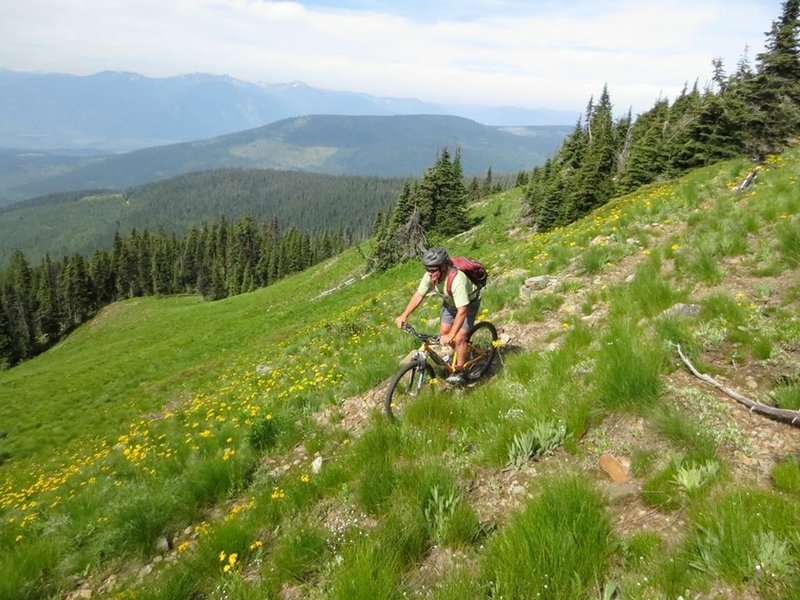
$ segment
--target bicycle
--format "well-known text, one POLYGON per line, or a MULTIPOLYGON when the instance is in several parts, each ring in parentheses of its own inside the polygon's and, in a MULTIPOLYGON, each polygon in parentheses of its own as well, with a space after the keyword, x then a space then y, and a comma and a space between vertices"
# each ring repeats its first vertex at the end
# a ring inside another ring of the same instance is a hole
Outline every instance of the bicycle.
MULTIPOLYGON (((394 420, 394 409, 405 406, 411 398, 423 395, 426 389, 425 384, 426 380, 431 384, 436 382, 436 374, 433 364, 446 377, 456 372, 456 356, 454 350, 449 346, 444 347, 445 351, 438 349, 439 336, 417 332, 414 328, 406 324, 402 329, 422 343, 422 347, 414 354, 410 361, 404 364, 391 380, 384 401, 384 410, 390 420, 394 420)), ((470 383, 478 380, 488 371, 497 353, 500 344, 498 334, 494 325, 486 320, 475 324, 467 334, 468 354, 462 373, 465 383, 470 383)))

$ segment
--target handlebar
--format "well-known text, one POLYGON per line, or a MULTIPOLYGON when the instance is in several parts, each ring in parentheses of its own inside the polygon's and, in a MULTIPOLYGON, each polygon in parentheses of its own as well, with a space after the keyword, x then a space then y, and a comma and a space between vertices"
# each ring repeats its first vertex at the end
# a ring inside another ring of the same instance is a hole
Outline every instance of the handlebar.
POLYGON ((438 343, 439 339, 439 335, 426 334, 417 332, 410 324, 405 324, 402 328, 403 331, 410 334, 415 337, 421 341, 430 341, 434 343, 438 343))

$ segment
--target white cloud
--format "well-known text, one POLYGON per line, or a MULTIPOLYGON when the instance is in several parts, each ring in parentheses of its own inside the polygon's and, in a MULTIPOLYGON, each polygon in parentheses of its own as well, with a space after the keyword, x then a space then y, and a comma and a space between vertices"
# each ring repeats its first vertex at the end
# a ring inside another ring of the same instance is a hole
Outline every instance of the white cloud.
POLYGON ((565 8, 554 2, 464 0, 426 3, 403 2, 386 4, 372 0, 352 0, 333 9, 322 4, 255 0, 2 0, 0 67, 85 74, 103 70, 130 70, 157 77, 192 72, 224 73, 247 80, 276 82, 302 80, 314 86, 436 101, 560 108, 579 111, 607 83, 617 110, 649 108, 659 94, 675 96, 687 81, 705 83, 710 79, 712 59, 721 55, 730 71, 749 44, 751 58, 763 49, 764 33, 780 12, 780 1, 748 0, 677 0, 657 3, 626 0, 574 1, 565 8))

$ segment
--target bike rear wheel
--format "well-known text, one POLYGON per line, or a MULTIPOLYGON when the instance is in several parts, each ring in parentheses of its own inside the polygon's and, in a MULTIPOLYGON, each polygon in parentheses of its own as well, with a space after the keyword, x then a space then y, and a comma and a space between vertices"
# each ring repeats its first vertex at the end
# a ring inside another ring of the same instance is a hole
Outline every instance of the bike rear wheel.
POLYGON ((477 322, 467 335, 467 342, 469 345, 469 353, 464 374, 465 378, 470 381, 474 381, 482 377, 489 369, 498 351, 498 341, 499 337, 496 329, 493 324, 487 321, 477 322))
POLYGON ((392 379, 389 385, 384 401, 384 410, 388 418, 393 420, 398 412, 402 410, 410 401, 429 392, 432 382, 435 378, 435 374, 431 366, 425 363, 423 368, 418 362, 412 362, 402 366, 392 379))

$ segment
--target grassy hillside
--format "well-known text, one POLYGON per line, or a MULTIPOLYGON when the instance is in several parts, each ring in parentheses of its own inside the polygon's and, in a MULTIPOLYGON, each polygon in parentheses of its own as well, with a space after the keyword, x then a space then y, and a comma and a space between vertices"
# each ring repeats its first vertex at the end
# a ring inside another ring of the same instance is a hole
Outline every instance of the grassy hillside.
POLYGON ((302 171, 332 175, 351 175, 385 177, 419 177, 442 148, 461 148, 463 170, 468 175, 484 176, 490 167, 496 173, 515 173, 540 164, 557 149, 572 128, 564 126, 505 128, 485 126, 470 120, 446 115, 365 116, 315 115, 284 120, 261 127, 223 136, 191 142, 153 147, 99 159, 87 158, 82 163, 60 164, 58 171, 39 157, 31 157, 29 163, 19 159, 9 161, 16 171, 28 171, 25 183, 6 188, 2 185, 6 180, 12 184, 17 180, 5 173, 0 161, 0 205, 49 193, 92 188, 123 189, 192 172, 225 168, 252 168, 302 171), (33 176, 41 163, 41 178, 33 176))
MULTIPOLYGON (((797 192, 800 151, 777 157, 744 194, 732 190, 749 170, 745 160, 723 163, 618 199, 570 227, 536 235, 519 224, 520 190, 506 192, 472 208, 481 224, 450 242, 451 250, 479 257, 492 267, 484 311, 508 336, 500 368, 490 379, 464 391, 438 386, 432 395, 406 407, 398 424, 389 424, 377 411, 385 381, 414 344, 391 324, 421 275, 419 265, 407 264, 380 276, 360 277, 363 262, 354 251, 263 290, 210 304, 187 298, 134 300, 112 306, 48 353, 0 375, 0 453, 0 598, 98 597, 105 598, 560 598, 790 598, 800 596, 800 468, 797 429, 760 418, 688 375, 676 359, 676 342, 701 369, 754 398, 800 409, 800 196, 797 192), (602 468, 612 454, 630 481, 613 483, 602 468), (533 292, 522 284, 537 274, 547 276, 533 292)), ((421 328, 434 328, 437 307, 430 300, 413 322, 421 328)))

